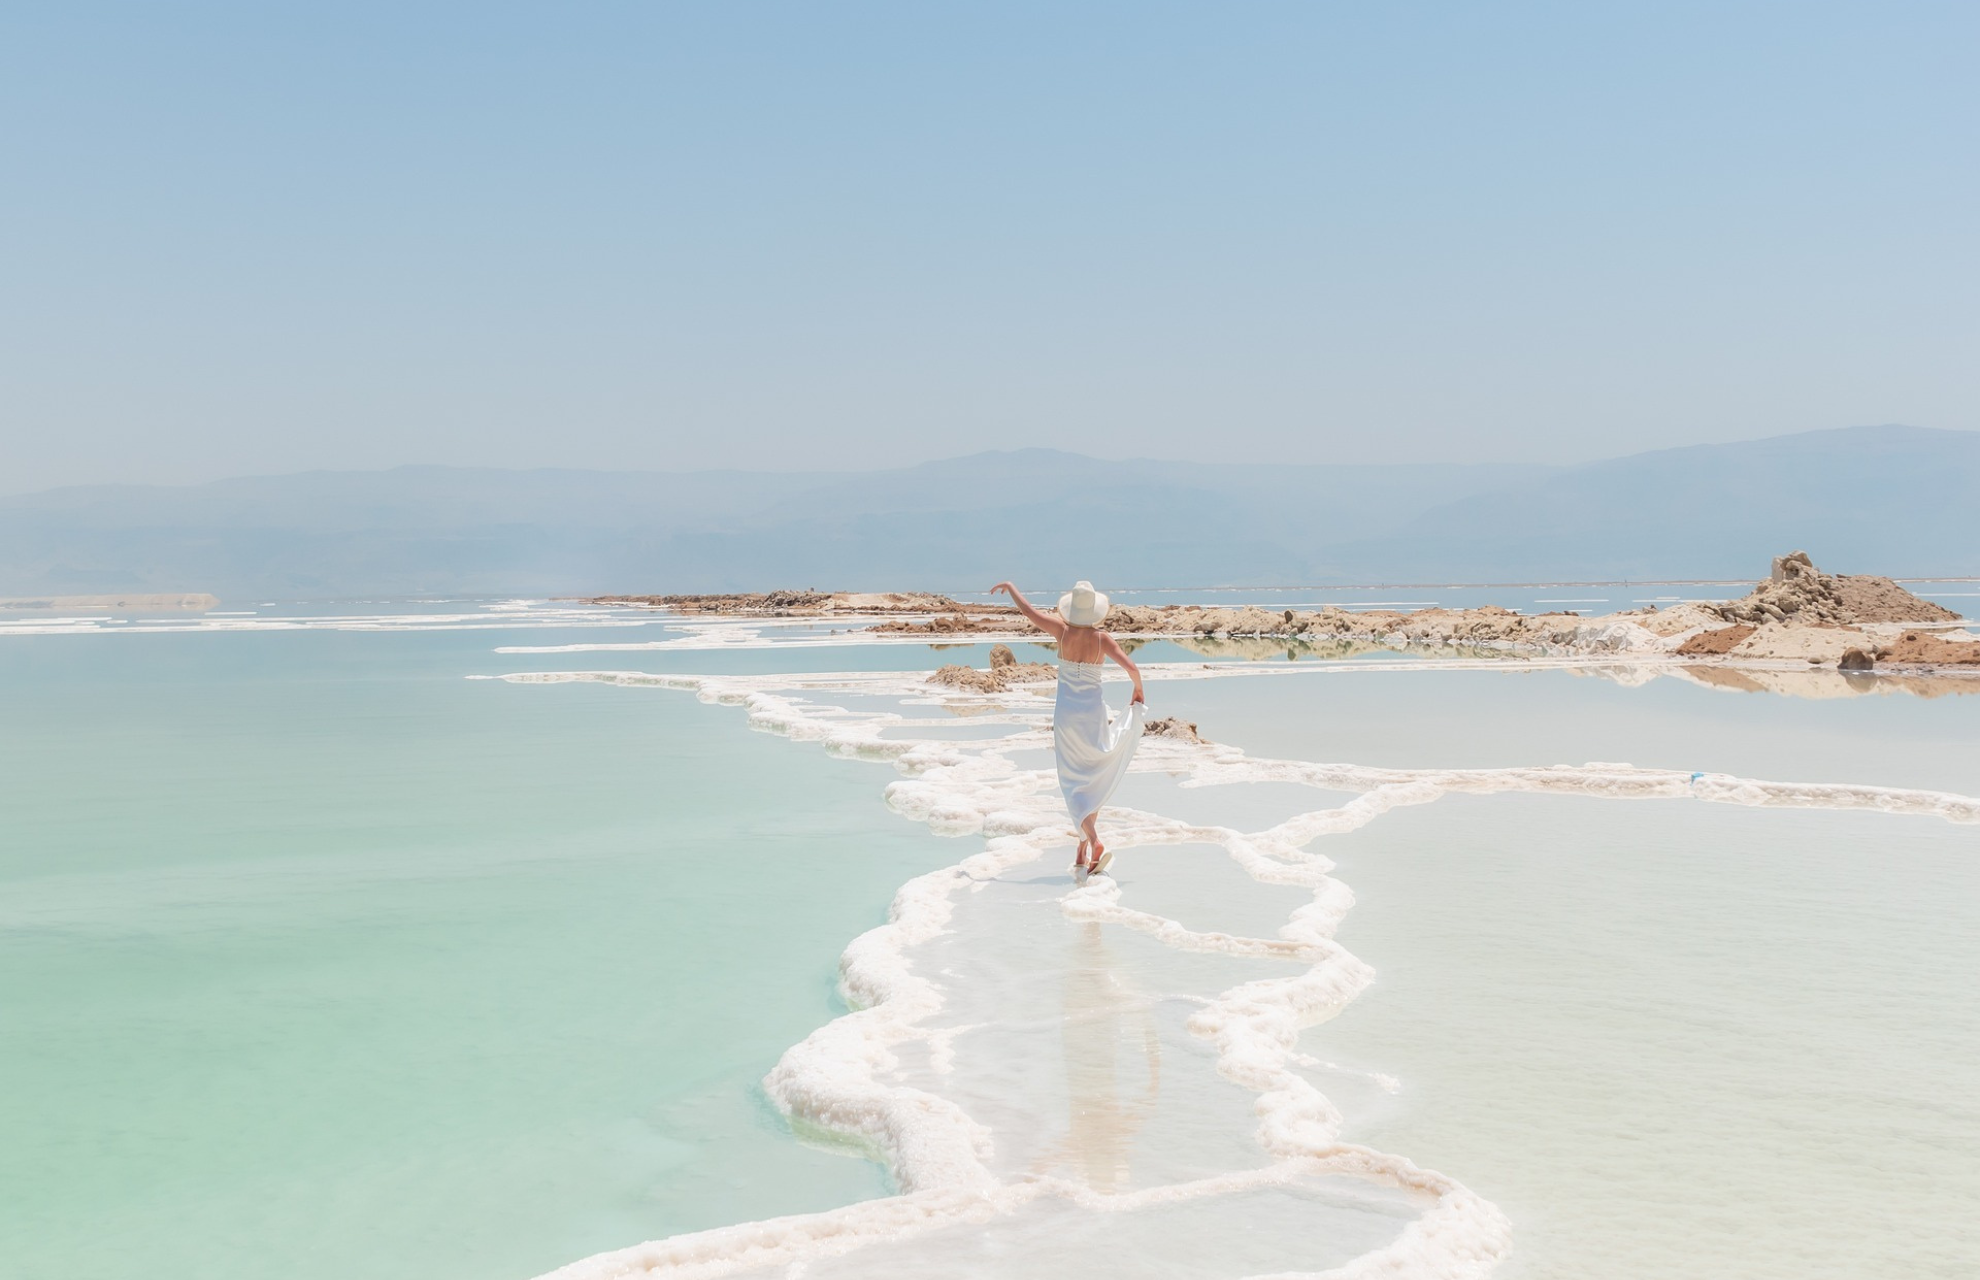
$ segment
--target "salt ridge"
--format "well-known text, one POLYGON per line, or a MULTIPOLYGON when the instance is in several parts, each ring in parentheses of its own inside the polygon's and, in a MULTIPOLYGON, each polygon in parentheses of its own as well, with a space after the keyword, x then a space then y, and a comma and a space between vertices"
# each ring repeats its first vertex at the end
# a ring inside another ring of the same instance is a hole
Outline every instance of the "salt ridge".
MULTIPOLYGON (((1304 963, 1302 973, 1242 983, 1201 1005, 1188 1030, 1215 1047, 1217 1073, 1254 1093, 1262 1168, 1117 1194, 1101 1194, 1067 1179, 1041 1175, 1001 1181, 988 1165, 995 1136, 954 1103, 932 1092, 883 1080, 902 1044, 928 1041, 932 1060, 953 1052, 956 1033, 921 1026, 943 1006, 939 985, 915 973, 907 953, 945 931, 958 894, 1066 847, 1069 833, 1050 771, 1017 769, 1006 752, 1049 746, 1044 698, 930 692, 920 673, 856 673, 722 677, 615 672, 523 672, 493 678, 519 683, 591 682, 690 691, 704 701, 742 707, 752 727, 820 745, 832 754, 892 763, 903 776, 885 788, 890 808, 943 834, 984 836, 982 851, 910 881, 896 894, 887 923, 852 941, 841 958, 841 987, 851 1011, 793 1045, 765 1080, 765 1090, 796 1128, 852 1144, 888 1167, 901 1194, 832 1211, 719 1228, 593 1256, 549 1273, 556 1280, 615 1280, 636 1276, 702 1278, 806 1263, 960 1224, 991 1224, 1046 1196, 1066 1198, 1093 1212, 1117 1212, 1315 1178, 1346 1176, 1413 1192, 1424 1208, 1392 1243, 1324 1274, 1331 1277, 1486 1277, 1511 1248, 1511 1226, 1499 1210, 1452 1179, 1393 1154, 1339 1141, 1342 1115, 1295 1067, 1314 1063, 1296 1048, 1301 1030, 1339 1014, 1371 980, 1373 971, 1332 939, 1354 898, 1310 842, 1363 827, 1396 807, 1428 804, 1450 793, 1542 792, 1619 799, 1683 798, 1753 807, 1859 809, 1980 823, 1980 798, 1899 788, 1779 782, 1608 764, 1492 769, 1404 770, 1251 757, 1229 745, 1151 739, 1135 767, 1184 775, 1184 787, 1272 781, 1358 794, 1342 806, 1303 813, 1258 833, 1194 824, 1128 809, 1110 810, 1115 846, 1215 843, 1256 881, 1299 886, 1312 894, 1271 940, 1203 930, 1122 904, 1119 884, 1100 877, 1064 895, 1059 908, 1069 918, 1127 927, 1178 951, 1270 956, 1304 963), (966 742, 881 737, 882 731, 935 724, 898 713, 848 713, 810 698, 829 694, 892 696, 904 706, 978 704, 973 723, 1008 725, 1009 737, 966 742)), ((1257 668, 1148 667, 1159 678, 1211 678, 1256 672, 1257 668)))

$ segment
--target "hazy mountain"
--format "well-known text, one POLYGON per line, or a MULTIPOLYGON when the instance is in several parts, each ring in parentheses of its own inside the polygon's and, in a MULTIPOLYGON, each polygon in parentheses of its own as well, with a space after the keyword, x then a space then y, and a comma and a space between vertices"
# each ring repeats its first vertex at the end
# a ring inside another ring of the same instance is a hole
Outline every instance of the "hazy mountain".
POLYGON ((1395 531, 1430 506, 1545 475, 1545 467, 1432 465, 1342 467, 1109 462, 1051 450, 1018 450, 869 473, 616 473, 407 467, 385 472, 321 472, 176 487, 83 487, 0 500, 0 595, 177 588, 188 581, 224 596, 705 590, 787 585, 980 587, 1005 575, 1056 579, 1071 571, 1134 584, 1293 581, 1311 573, 1316 546, 1395 531))
POLYGON ((1574 468, 1439 505, 1413 518, 1401 532, 1342 548, 1348 562, 1379 578, 1421 580, 1440 578, 1455 564, 1469 580, 1530 581, 1565 578, 1740 577, 1759 574, 1780 551, 1805 548, 1824 569, 1915 576, 1980 576, 1980 433, 1878 425, 1811 432, 1762 440, 1657 451, 1574 468))
POLYGON ((1042 583, 1083 576, 1121 586, 1757 576, 1780 551, 1806 547, 1825 568, 1910 575, 1980 575, 1980 433, 1869 427, 1661 451, 1569 468, 1493 465, 1297 466, 1104 461, 1052 450, 1014 450, 871 473, 620 473, 423 467, 246 478, 188 487, 84 486, 0 500, 0 595, 139 590, 205 590, 231 599, 389 594, 552 594, 816 586, 978 589, 1002 575, 1042 583))

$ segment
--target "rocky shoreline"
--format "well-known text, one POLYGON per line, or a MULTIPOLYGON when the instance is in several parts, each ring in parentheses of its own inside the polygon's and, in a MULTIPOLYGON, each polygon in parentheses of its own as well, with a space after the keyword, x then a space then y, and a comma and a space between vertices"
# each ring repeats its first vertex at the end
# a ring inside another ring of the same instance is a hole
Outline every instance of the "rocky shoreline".
POLYGON ((580 598, 580 604, 660 608, 680 613, 731 616, 798 617, 843 614, 871 615, 944 613, 962 610, 965 606, 942 594, 910 592, 863 593, 822 592, 808 589, 750 593, 646 595, 611 595, 580 598))
MULTIPOLYGON (((1915 595, 1887 577, 1823 574, 1802 551, 1775 559, 1770 576, 1741 599, 1646 608, 1590 617, 1570 612, 1527 614, 1504 608, 1351 611, 1333 605, 1310 611, 1236 607, 1116 605, 1102 625, 1124 641, 1168 640, 1210 657, 1348 656, 1380 649, 1473 656, 1650 659, 1688 664, 1828 667, 1856 673, 1891 671, 1980 675, 1980 642, 1959 614, 1915 595)), ((918 593, 779 592, 732 596, 597 597, 592 603, 637 605, 702 615, 873 618, 871 632, 951 643, 1040 636, 1011 606, 962 604, 944 596, 918 593)))
MULTIPOLYGON (((1115 606, 1103 625, 1119 637, 1174 640, 1208 656, 1267 656, 1292 646, 1318 656, 1344 656, 1381 649, 1538 657, 1637 657, 1710 662, 1823 665, 1860 672, 1893 668, 1915 671, 1967 668, 1980 673, 1980 647, 1959 614, 1913 594, 1887 577, 1824 574, 1800 551, 1776 559, 1770 578, 1740 600, 1645 608, 1592 617, 1566 612, 1526 614, 1494 605, 1469 609, 1272 611, 1252 606, 1225 608, 1194 606, 1115 606)), ((919 621, 893 620, 874 624, 877 632, 957 638, 1037 634, 1014 610, 969 607, 919 621)))

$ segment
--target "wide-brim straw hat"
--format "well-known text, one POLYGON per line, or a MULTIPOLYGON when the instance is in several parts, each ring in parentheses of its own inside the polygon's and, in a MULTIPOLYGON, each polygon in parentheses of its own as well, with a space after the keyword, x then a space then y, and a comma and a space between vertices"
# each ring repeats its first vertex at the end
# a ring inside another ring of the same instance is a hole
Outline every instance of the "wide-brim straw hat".
POLYGON ((1083 580, 1077 582, 1071 591, 1061 596, 1058 603, 1058 612, 1063 620, 1071 626, 1088 627, 1097 626, 1109 611, 1110 603, 1108 596, 1095 590, 1090 582, 1083 580))

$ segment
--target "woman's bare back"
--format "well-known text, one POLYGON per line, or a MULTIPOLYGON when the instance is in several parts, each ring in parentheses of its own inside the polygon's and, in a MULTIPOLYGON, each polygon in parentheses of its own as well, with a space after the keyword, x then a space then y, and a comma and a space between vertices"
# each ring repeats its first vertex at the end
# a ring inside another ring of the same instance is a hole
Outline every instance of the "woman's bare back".
POLYGON ((1128 673, 1134 684, 1133 702, 1144 702, 1141 677, 1138 668, 1120 644, 1110 635, 1095 626, 1072 626, 1056 613, 1042 611, 1033 606, 1011 582, 1005 580, 992 588, 992 594, 1007 593, 1020 613, 1058 642, 1059 656, 1063 662, 1098 663, 1110 659, 1128 673))
POLYGON ((1059 657, 1065 661, 1088 663, 1099 663, 1106 657, 1100 631, 1094 627, 1076 627, 1067 625, 1064 629, 1059 645, 1059 657))

